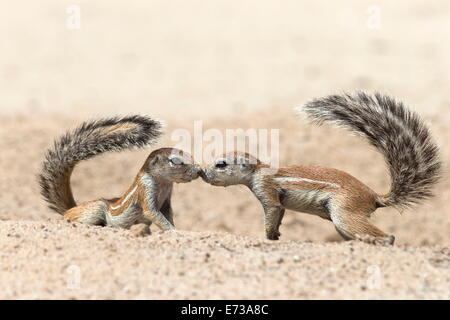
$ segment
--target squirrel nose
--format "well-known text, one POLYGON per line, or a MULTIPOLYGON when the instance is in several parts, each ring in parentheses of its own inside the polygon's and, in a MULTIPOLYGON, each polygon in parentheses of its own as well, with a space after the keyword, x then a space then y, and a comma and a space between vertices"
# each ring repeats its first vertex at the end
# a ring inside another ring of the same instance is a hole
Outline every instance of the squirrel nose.
POLYGON ((198 174, 201 178, 205 178, 206 177, 205 172, 203 169, 203 168, 200 167, 197 173, 198 173, 198 174))

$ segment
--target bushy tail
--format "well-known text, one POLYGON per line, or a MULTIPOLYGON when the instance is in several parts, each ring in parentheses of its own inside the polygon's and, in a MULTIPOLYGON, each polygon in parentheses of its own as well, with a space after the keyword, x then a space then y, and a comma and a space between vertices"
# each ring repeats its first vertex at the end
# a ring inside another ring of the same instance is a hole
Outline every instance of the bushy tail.
POLYGON ((47 151, 43 164, 42 170, 39 176, 39 181, 41 189, 41 194, 48 203, 50 208, 61 214, 76 205, 73 196, 70 185, 70 178, 75 165, 79 162, 110 151, 121 151, 125 149, 138 148, 144 147, 153 143, 158 139, 161 134, 161 123, 150 118, 138 115, 119 118, 113 118, 97 120, 84 123, 73 131, 68 132, 59 139, 55 141, 53 147, 47 151))
POLYGON ((320 125, 325 122, 331 122, 350 130, 363 136, 382 153, 389 168, 391 179, 391 185, 389 193, 380 197, 385 205, 400 208, 408 207, 432 196, 432 187, 439 180, 441 164, 438 153, 438 149, 431 137, 429 130, 416 113, 409 110, 400 102, 388 96, 377 93, 370 95, 363 92, 359 92, 355 94, 331 95, 326 97, 313 100, 298 109, 304 111, 312 122, 320 125))

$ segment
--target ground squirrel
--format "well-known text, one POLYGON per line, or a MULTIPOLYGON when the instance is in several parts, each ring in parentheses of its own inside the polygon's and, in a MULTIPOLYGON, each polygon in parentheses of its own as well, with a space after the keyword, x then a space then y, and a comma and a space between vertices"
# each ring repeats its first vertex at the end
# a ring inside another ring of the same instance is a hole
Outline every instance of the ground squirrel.
POLYGON ((305 112, 312 122, 320 125, 324 122, 332 122, 364 137, 382 153, 389 168, 391 183, 390 191, 385 195, 380 195, 352 176, 340 170, 317 166, 297 166, 281 167, 274 173, 267 173, 268 165, 261 164, 259 160, 246 153, 233 152, 219 158, 214 163, 203 170, 202 177, 205 181, 213 185, 222 186, 241 184, 248 186, 262 204, 265 214, 265 232, 268 239, 276 240, 280 237, 279 228, 286 209, 313 214, 332 221, 336 229, 345 240, 363 237, 372 241, 393 244, 395 237, 388 235, 370 223, 369 218, 377 208, 390 206, 405 208, 432 196, 431 188, 438 181, 441 167, 437 147, 431 138, 429 131, 418 115, 410 111, 401 103, 390 97, 378 93, 371 95, 361 92, 354 94, 333 95, 313 100, 298 109, 305 112))
POLYGON ((174 230, 173 214, 171 206, 171 196, 173 183, 185 183, 197 178, 201 167, 193 162, 192 158, 189 154, 175 148, 164 148, 153 151, 149 156, 129 189, 122 197, 108 200, 103 199, 87 202, 77 206, 74 200, 70 184, 71 173, 77 163, 103 153, 113 151, 121 151, 125 149, 140 148, 153 144, 161 136, 161 126, 160 122, 141 116, 130 116, 122 118, 103 119, 96 121, 86 122, 72 132, 67 133, 54 143, 53 147, 47 151, 39 179, 42 195, 49 204, 50 208, 61 214, 70 221, 76 221, 92 225, 107 225, 128 228, 137 223, 154 223, 163 230, 174 230))

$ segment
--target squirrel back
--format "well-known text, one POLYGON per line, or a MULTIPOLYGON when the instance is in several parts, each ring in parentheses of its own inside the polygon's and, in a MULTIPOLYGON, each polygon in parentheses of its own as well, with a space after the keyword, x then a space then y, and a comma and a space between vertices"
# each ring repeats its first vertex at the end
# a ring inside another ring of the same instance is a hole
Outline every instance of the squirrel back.
POLYGON ((162 133, 162 126, 160 122, 144 116, 135 115, 121 118, 110 118, 93 121, 85 122, 73 131, 68 132, 54 142, 53 146, 47 152, 44 159, 41 172, 38 177, 41 190, 41 194, 48 203, 50 208, 61 214, 77 205, 76 204, 72 192, 70 184, 70 180, 73 169, 77 163, 107 152, 118 152, 126 149, 141 148, 155 143, 162 133))
POLYGON ((438 153, 438 149, 432 138, 428 129, 418 115, 408 109, 400 102, 388 96, 377 93, 370 95, 363 92, 358 92, 354 94, 333 95, 313 100, 298 109, 304 111, 312 122, 319 125, 325 122, 330 122, 347 129, 364 137, 383 154, 389 169, 391 180, 391 185, 389 193, 380 197, 381 201, 380 206, 408 207, 432 196, 432 186, 438 182, 440 175, 441 164, 438 153))

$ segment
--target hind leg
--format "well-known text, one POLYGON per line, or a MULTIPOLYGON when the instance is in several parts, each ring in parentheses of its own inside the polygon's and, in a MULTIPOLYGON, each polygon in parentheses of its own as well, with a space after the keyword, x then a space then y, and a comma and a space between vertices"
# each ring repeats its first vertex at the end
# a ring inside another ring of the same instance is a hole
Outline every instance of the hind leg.
POLYGON ((106 204, 102 201, 98 200, 99 201, 95 201, 87 202, 73 208, 72 208, 65 212, 64 217, 69 221, 79 222, 90 225, 105 225, 106 223, 105 216, 107 212, 108 208, 106 204))
POLYGON ((337 210, 331 213, 331 219, 334 224, 337 231, 345 240, 359 239, 365 242, 376 244, 378 243, 383 244, 393 244, 395 240, 394 236, 390 236, 385 233, 372 224, 370 222, 368 217, 362 213, 350 213, 343 210, 341 211, 337 210))

